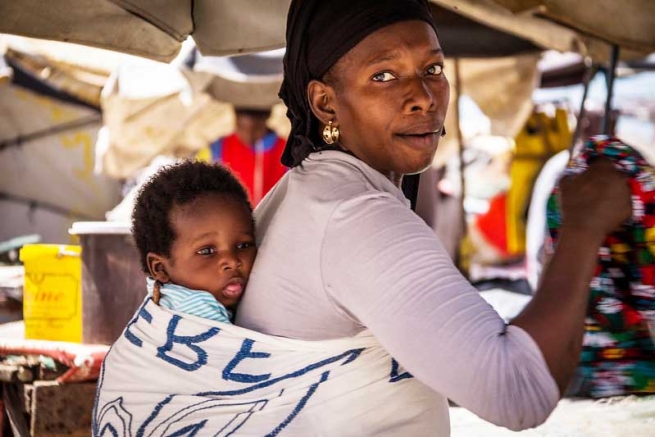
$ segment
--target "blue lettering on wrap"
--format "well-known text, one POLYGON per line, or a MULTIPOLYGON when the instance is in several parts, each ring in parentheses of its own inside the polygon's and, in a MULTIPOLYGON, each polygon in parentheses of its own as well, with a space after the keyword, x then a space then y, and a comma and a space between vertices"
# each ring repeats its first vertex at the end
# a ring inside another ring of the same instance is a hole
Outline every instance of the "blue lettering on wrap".
POLYGON ((413 374, 412 376, 409 372, 404 372, 400 374, 399 373, 399 364, 396 360, 392 358, 391 361, 392 366, 391 369, 389 382, 394 383, 399 381, 405 379, 413 378, 413 374))
POLYGON ((207 420, 205 420, 196 424, 190 425, 174 433, 169 435, 168 437, 193 437, 197 435, 200 430, 202 430, 207 422, 207 420))
POLYGON ((199 369, 207 363, 207 352, 196 344, 206 341, 220 332, 220 328, 214 327, 203 333, 192 336, 181 336, 174 334, 181 317, 177 315, 173 315, 167 328, 167 341, 165 345, 158 348, 157 357, 186 371, 194 371, 199 369), (166 354, 171 350, 175 344, 184 345, 196 353, 197 358, 194 362, 188 363, 166 354))
POLYGON ((252 352, 252 346, 255 341, 245 338, 240 349, 231 361, 227 364, 222 373, 223 379, 242 383, 256 383, 268 380, 271 376, 271 374, 253 375, 233 372, 237 365, 244 360, 249 359, 267 358, 270 357, 270 353, 262 352, 252 352))
POLYGON ((142 347, 143 343, 141 339, 136 336, 130 329, 137 321, 139 317, 143 318, 146 322, 151 323, 152 321, 152 315, 145 309, 145 305, 148 301, 147 299, 139 309, 136 313, 134 317, 128 324, 124 332, 125 338, 133 344, 138 347, 142 347))

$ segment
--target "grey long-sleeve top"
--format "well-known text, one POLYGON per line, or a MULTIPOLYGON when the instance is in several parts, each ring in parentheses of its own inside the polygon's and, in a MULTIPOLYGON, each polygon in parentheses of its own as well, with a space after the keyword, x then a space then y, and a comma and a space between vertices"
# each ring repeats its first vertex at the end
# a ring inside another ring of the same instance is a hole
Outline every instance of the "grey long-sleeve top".
MULTIPOLYGON (((313 153, 302 165, 289 171, 262 202, 255 212, 259 252, 242 302, 238 310, 236 324, 270 334, 300 339, 316 340, 352 336, 368 327, 391 355, 420 381, 444 398, 449 398, 490 422, 516 430, 533 427, 543 422, 558 403, 559 393, 539 348, 530 335, 517 326, 507 325, 456 269, 431 229, 411 211, 401 191, 381 174, 352 156, 336 151, 313 153)), ((447 417, 447 411, 438 411, 434 417, 447 417)))

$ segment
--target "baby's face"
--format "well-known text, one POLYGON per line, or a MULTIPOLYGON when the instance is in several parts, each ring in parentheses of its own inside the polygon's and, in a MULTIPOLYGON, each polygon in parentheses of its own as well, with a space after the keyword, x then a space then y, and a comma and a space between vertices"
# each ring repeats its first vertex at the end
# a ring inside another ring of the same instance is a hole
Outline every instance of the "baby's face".
POLYGON ((236 306, 244 292, 257 251, 252 220, 250 212, 242 202, 230 196, 208 195, 199 198, 188 204, 173 207, 169 218, 176 236, 171 248, 171 255, 165 264, 166 271, 172 282, 192 289, 208 291, 227 308, 236 306))

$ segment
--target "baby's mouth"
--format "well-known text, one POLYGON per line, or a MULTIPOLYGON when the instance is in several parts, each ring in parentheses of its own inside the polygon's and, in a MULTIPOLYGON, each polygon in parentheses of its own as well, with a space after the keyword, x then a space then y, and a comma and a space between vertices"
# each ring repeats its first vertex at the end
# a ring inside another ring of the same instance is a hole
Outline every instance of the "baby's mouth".
POLYGON ((222 294, 227 298, 232 299, 236 299, 240 297, 243 293, 245 286, 245 282, 243 278, 239 277, 234 277, 236 278, 231 279, 223 289, 222 294))

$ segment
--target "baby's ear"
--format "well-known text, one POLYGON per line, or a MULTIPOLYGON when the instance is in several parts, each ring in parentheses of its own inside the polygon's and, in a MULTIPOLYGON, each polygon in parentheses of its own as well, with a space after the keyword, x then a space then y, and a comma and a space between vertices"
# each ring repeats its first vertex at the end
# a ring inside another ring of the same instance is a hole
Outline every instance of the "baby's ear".
POLYGON ((150 276, 157 281, 163 284, 167 283, 171 280, 167 273, 166 268, 167 261, 165 257, 152 252, 147 253, 147 263, 150 276))

